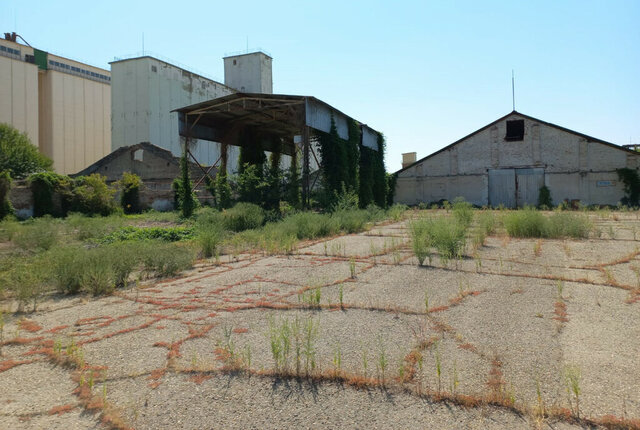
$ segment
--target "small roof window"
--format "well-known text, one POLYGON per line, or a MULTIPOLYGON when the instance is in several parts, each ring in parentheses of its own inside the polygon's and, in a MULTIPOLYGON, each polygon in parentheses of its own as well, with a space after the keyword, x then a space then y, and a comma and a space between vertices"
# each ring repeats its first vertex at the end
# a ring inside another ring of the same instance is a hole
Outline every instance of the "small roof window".
POLYGON ((505 141, 522 141, 524 137, 524 120, 511 120, 506 123, 506 132, 505 141))

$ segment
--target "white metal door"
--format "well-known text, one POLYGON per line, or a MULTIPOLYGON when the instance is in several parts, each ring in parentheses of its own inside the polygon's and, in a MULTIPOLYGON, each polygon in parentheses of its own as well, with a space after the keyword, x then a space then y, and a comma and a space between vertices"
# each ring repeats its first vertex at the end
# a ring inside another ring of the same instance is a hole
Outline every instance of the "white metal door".
POLYGON ((516 206, 516 186, 515 169, 489 169, 489 204, 495 208, 501 204, 508 208, 512 208, 516 206))
POLYGON ((544 184, 544 168, 526 168, 524 169, 516 169, 516 201, 517 207, 523 207, 527 205, 534 206, 538 204, 539 190, 544 184))

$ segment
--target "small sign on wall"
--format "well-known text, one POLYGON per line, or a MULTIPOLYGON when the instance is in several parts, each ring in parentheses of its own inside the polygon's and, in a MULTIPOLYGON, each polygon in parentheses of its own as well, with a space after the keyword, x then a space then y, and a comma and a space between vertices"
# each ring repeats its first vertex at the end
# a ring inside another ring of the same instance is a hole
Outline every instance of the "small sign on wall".
POLYGON ((596 186, 599 187, 612 187, 616 185, 616 181, 608 180, 598 180, 600 181, 596 181, 596 186))

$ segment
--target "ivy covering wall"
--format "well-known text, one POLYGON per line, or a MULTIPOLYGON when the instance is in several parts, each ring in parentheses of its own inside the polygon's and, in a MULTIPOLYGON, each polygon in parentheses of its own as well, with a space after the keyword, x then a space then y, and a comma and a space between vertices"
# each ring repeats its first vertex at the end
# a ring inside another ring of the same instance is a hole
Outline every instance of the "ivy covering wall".
POLYGON ((371 204, 375 204, 380 207, 387 207, 387 194, 388 187, 384 161, 385 140, 383 134, 378 134, 378 152, 361 144, 361 130, 356 121, 350 120, 348 124, 349 134, 349 140, 341 139, 338 134, 334 118, 332 116, 330 132, 326 133, 318 131, 316 133, 320 146, 320 154, 322 158, 321 167, 325 197, 329 206, 341 194, 345 192, 358 194, 359 207, 365 207, 371 204))

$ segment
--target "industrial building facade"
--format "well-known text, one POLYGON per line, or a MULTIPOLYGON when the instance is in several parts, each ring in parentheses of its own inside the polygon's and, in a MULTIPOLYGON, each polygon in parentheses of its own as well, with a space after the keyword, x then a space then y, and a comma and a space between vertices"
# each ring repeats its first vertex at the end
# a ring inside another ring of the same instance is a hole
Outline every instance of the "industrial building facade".
POLYGON ((617 205, 624 196, 624 186, 618 179, 616 168, 638 168, 640 164, 640 153, 514 111, 507 115, 442 149, 420 160, 407 163, 397 174, 395 202, 408 204, 429 203, 445 200, 450 201, 459 196, 476 205, 519 207, 537 204, 540 188, 545 184, 550 190, 554 205, 566 200, 578 201, 582 204, 617 205))
MULTIPOLYGON (((261 52, 257 52, 224 57, 225 85, 151 56, 144 56, 115 61, 111 63, 112 88, 112 150, 144 142, 148 142, 170 151, 176 156, 181 156, 183 140, 179 135, 178 124, 178 114, 172 111, 181 107, 225 96, 241 91, 251 91, 259 93, 272 93, 271 57, 261 52)), ((195 139, 191 146, 191 151, 200 164, 211 165, 219 161, 222 154, 221 144, 217 142, 208 142, 195 139)), ((229 146, 227 155, 228 159, 227 168, 230 173, 237 171, 239 147, 229 146)))
POLYGON ((111 79, 109 71, 58 56, 10 40, 0 39, 0 122, 7 123, 27 134, 31 141, 41 152, 53 160, 55 171, 64 174, 75 173, 111 152, 111 79))

